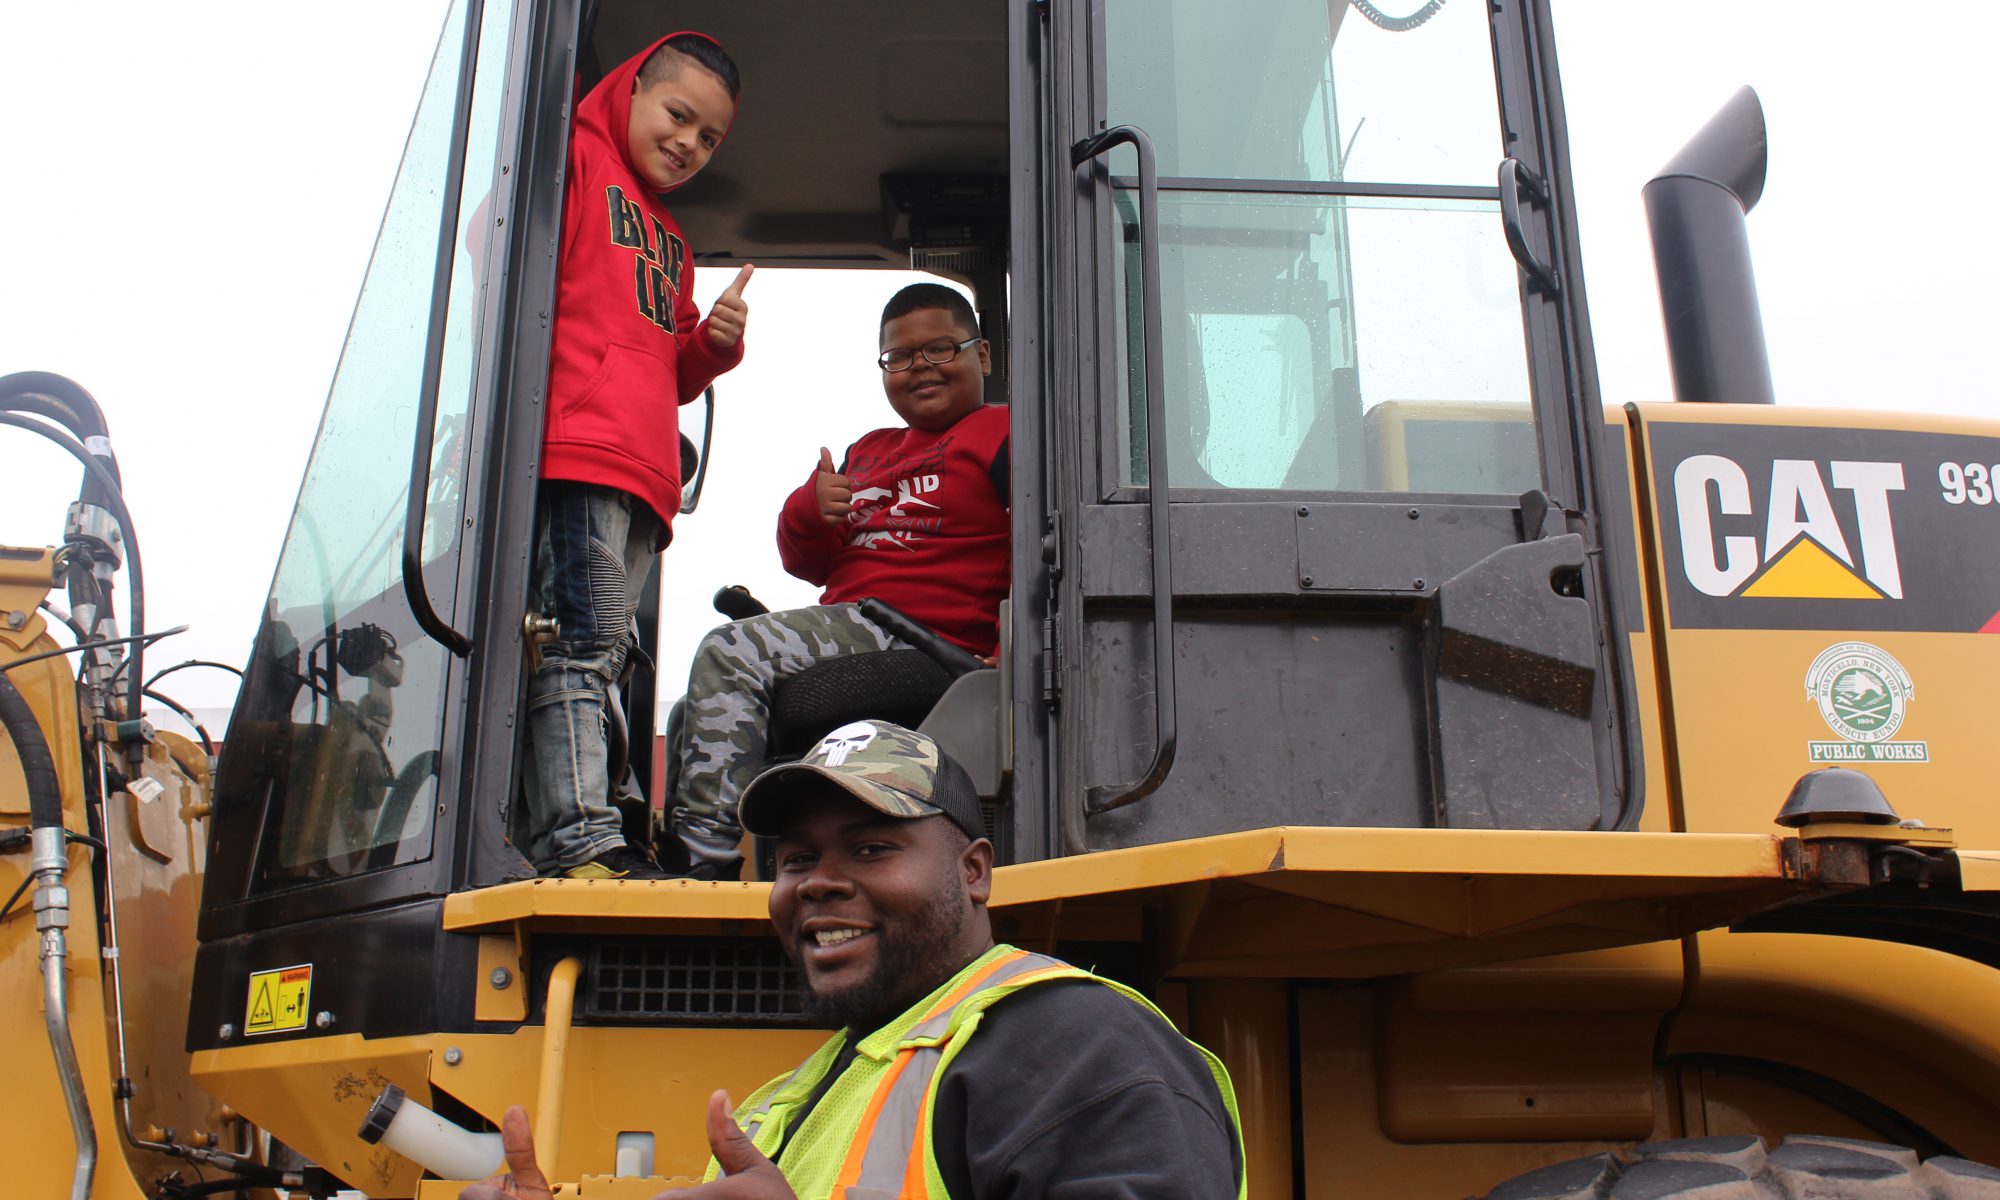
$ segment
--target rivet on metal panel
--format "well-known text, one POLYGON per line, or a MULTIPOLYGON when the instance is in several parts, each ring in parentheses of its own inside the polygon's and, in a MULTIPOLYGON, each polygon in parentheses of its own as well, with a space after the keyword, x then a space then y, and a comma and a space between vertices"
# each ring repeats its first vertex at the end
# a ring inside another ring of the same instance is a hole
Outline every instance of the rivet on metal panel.
POLYGON ((505 990, 512 983, 512 973, 507 967, 495 967, 489 975, 489 983, 495 990, 505 990))

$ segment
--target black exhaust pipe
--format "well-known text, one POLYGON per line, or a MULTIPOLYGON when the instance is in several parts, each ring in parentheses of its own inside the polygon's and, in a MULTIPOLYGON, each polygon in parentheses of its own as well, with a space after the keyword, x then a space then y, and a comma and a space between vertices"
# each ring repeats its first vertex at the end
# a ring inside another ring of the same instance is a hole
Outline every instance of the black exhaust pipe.
POLYGON ((1775 403, 1775 397, 1750 257, 1745 218, 1761 197, 1768 163, 1768 139, 1761 105, 1753 88, 1741 88, 1642 190, 1653 246, 1675 395, 1682 402, 1775 403))

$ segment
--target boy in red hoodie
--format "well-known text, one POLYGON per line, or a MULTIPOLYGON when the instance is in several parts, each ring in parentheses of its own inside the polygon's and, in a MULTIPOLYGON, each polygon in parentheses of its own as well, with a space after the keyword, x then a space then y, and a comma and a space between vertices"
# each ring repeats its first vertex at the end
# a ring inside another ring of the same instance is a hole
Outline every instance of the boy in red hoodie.
POLYGON ((999 604, 1009 591, 1009 410, 983 403, 983 380, 990 370, 990 349, 964 296, 942 285, 919 282, 895 293, 881 315, 879 364, 886 398, 903 424, 870 432, 850 446, 838 468, 826 449, 810 478, 791 494, 781 511, 776 538, 788 573, 824 587, 820 606, 766 614, 719 627, 706 635, 693 660, 685 703, 673 826, 690 857, 693 878, 734 878, 740 867, 737 797, 766 763, 771 696, 782 681, 826 658, 900 647, 904 644, 860 614, 858 601, 877 597, 974 654, 987 658, 997 653, 999 604))
POLYGON ((629 651, 632 613, 651 558, 667 542, 680 499, 678 409, 741 360, 747 311, 741 293, 753 269, 746 264, 703 321, 690 298, 695 267, 685 239, 659 199, 703 169, 732 126, 739 87, 738 69, 712 38, 679 32, 662 38, 606 76, 580 103, 570 144, 539 501, 540 540, 534 589, 538 608, 559 626, 528 683, 528 717, 535 767, 528 791, 533 860, 544 873, 599 879, 663 877, 645 849, 626 846, 610 797, 605 709, 607 687, 619 677, 629 651))

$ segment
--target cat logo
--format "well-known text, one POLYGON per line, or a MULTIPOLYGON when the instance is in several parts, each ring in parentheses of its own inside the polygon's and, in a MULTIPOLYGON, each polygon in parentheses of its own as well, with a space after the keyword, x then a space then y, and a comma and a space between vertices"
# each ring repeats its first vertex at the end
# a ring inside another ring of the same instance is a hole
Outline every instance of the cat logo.
POLYGON ((1810 459, 1774 459, 1760 523, 1748 473, 1735 460, 1716 454, 1697 454, 1680 461, 1672 476, 1685 576, 1699 592, 1716 597, 1882 600, 1903 598, 1903 584, 1889 496, 1906 488, 1901 462, 1835 461, 1823 465, 1810 459))

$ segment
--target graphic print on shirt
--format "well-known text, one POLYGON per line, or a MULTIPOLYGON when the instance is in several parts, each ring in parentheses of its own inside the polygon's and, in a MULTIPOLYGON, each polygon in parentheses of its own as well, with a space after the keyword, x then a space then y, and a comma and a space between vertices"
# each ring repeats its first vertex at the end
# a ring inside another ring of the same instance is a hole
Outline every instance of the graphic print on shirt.
POLYGON ((945 521, 944 509, 932 498, 940 493, 944 460, 953 438, 948 436, 918 454, 903 456, 861 456, 850 462, 846 473, 859 485, 851 492, 846 539, 849 546, 909 551, 914 543, 939 532, 945 521))
POLYGON ((676 333, 674 303, 678 294, 687 250, 681 238, 668 231, 658 217, 646 212, 640 204, 627 198, 620 187, 613 185, 606 188, 612 244, 636 250, 633 263, 638 312, 666 333, 676 333))

